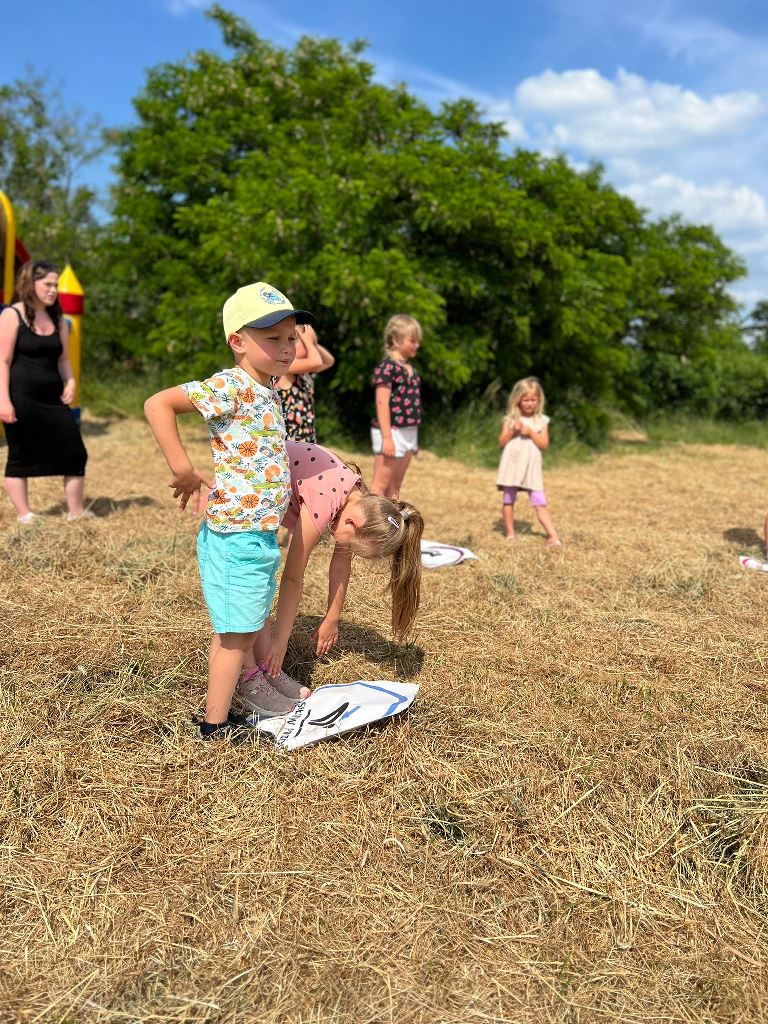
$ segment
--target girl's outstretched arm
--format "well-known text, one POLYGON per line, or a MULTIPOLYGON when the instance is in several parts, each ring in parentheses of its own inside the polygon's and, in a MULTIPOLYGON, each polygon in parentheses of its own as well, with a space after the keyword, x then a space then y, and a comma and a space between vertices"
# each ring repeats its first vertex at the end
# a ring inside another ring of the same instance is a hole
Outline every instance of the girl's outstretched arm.
POLYGON ((287 648, 289 638, 294 625, 303 589, 304 574, 312 551, 319 541, 320 535, 306 506, 302 504, 300 513, 290 543, 281 579, 276 614, 276 622, 268 654, 263 660, 266 666, 267 674, 274 677, 280 673, 287 648))
POLYGON ((316 655, 321 656, 327 654, 339 639, 339 622, 347 591, 351 572, 352 551, 336 544, 329 567, 329 582, 328 603, 326 615, 313 634, 316 644, 316 655))
POLYGON ((381 383, 375 387, 375 406, 377 419, 382 437, 382 454, 392 458, 395 454, 395 447, 392 434, 390 403, 392 388, 381 383))
POLYGON ((314 373, 325 369, 314 329, 307 324, 303 329, 297 328, 297 340, 303 342, 305 349, 305 355, 301 356, 297 354, 287 372, 293 374, 314 373))
POLYGON ((322 361, 322 370, 326 370, 332 367, 335 363, 335 358, 329 350, 322 345, 318 343, 317 348, 322 361))

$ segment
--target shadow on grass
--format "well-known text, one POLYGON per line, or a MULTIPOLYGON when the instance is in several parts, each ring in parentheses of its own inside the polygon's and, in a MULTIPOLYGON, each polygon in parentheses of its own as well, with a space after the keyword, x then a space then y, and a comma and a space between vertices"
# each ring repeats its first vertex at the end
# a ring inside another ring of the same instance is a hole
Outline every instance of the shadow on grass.
MULTIPOLYGON (((341 622, 339 641, 324 661, 332 662, 349 653, 362 654, 369 662, 395 672, 397 678, 403 680, 412 678, 420 673, 424 659, 424 650, 413 644, 396 644, 373 628, 341 622)), ((294 629, 295 659, 287 670, 303 683, 307 683, 306 677, 311 675, 315 661, 312 634, 322 620, 320 616, 298 615, 294 629)))
MULTIPOLYGON (((155 507, 159 505, 159 501, 149 496, 143 495, 119 499, 115 499, 104 496, 100 496, 92 499, 86 498, 85 506, 98 518, 105 518, 132 506, 147 507, 155 507)), ((66 504, 62 501, 46 509, 44 514, 49 515, 65 514, 67 510, 66 504)))
MULTIPOLYGON (((532 536, 536 535, 547 536, 541 531, 534 531, 532 524, 524 520, 520 520, 515 518, 515 534, 522 536, 532 536)), ((498 519, 494 526, 493 531, 505 537, 506 530, 502 519, 498 519)))
POLYGON ((763 540, 756 530, 751 528, 736 527, 727 529, 723 533, 723 538, 729 543, 740 546, 746 546, 762 548, 763 540))
POLYGON ((79 422, 81 434, 85 437, 100 437, 108 433, 112 428, 114 424, 108 420, 90 421, 79 422))

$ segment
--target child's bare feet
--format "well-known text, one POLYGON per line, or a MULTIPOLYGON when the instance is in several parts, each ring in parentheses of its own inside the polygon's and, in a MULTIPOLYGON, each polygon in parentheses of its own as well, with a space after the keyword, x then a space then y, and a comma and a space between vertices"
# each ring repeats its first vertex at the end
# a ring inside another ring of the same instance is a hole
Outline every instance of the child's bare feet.
POLYGON ((512 533, 510 534, 506 534, 505 539, 507 541, 513 541, 517 540, 516 533, 512 533))
POLYGON ((549 538, 546 542, 546 546, 553 548, 558 548, 562 547, 562 541, 558 538, 549 538))

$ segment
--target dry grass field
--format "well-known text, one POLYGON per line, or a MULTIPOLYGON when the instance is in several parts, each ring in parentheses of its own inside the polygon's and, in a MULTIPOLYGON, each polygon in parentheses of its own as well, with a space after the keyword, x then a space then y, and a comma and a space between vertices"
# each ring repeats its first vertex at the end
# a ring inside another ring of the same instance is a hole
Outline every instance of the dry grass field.
MULTIPOLYGON (((503 540, 493 474, 424 454, 411 469, 403 495, 423 508, 428 538, 470 545, 480 560, 425 575, 422 614, 411 646, 396 648, 389 637, 380 568, 358 566, 337 654, 320 664, 310 655, 309 636, 324 605, 327 547, 315 556, 286 667, 313 684, 382 678, 417 680, 422 688, 410 715, 384 728, 292 754, 277 754, 267 742, 200 744, 189 721, 204 692, 208 624, 195 576, 193 519, 172 508, 166 471, 142 422, 87 423, 89 486, 98 521, 70 526, 62 520, 58 480, 33 487, 41 522, 20 530, 3 502, 0 540, 2 628, 0 1019, 27 1023, 448 1024, 768 1021, 768 649, 768 576, 739 569, 735 554, 754 550, 767 499, 765 453, 749 448, 674 446, 623 451, 548 472, 547 489, 566 548, 549 552, 527 503, 520 503, 521 537, 512 547, 503 540)), ((206 443, 197 430, 189 442, 202 462, 206 443)))

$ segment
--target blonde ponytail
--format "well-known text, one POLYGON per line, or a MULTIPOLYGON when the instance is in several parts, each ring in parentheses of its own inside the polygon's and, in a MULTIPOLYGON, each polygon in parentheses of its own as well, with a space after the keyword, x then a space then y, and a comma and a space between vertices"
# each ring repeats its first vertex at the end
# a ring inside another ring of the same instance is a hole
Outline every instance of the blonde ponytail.
POLYGON ((358 530, 351 546, 354 553, 367 558, 388 558, 390 563, 390 577, 387 586, 391 600, 391 620, 393 633, 398 641, 404 640, 413 626, 420 602, 421 562, 420 542, 425 524, 420 512, 412 504, 364 491, 361 505, 366 520, 358 530))
POLYGON ((407 637, 415 621, 420 602, 420 589, 422 565, 420 543, 424 527, 423 517, 415 507, 404 502, 396 501, 404 520, 402 545, 393 553, 391 559, 389 588, 392 605, 392 630, 399 642, 407 637))

